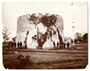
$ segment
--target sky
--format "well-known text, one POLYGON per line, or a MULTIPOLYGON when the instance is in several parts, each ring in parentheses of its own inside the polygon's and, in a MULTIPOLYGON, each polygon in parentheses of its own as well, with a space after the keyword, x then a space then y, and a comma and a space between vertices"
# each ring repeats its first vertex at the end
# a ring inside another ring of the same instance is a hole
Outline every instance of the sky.
POLYGON ((7 27, 9 29, 8 33, 11 32, 11 34, 9 35, 11 38, 16 36, 17 26, 17 18, 22 15, 30 14, 35 13, 41 13, 45 14, 43 13, 57 14, 63 17, 64 31, 64 36, 67 37, 73 37, 73 33, 74 35, 76 32, 79 32, 83 34, 88 32, 88 18, 87 13, 88 15, 87 11, 88 7, 86 6, 88 6, 86 2, 72 2, 74 3, 70 2, 52 2, 54 3, 48 2, 37 3, 33 2, 35 3, 31 2, 33 3, 27 2, 12 2, 14 3, 9 2, 7 3, 2 3, 2 28, 7 27), (75 26, 74 31, 75 32, 72 32, 72 26, 75 26))

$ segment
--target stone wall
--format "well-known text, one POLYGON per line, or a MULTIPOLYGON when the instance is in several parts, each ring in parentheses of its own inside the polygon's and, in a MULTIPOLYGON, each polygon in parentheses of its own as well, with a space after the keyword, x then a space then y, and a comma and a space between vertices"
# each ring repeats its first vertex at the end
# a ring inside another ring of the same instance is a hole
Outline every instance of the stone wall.
POLYGON ((59 32, 61 36, 63 41, 64 41, 64 31, 63 20, 62 16, 56 15, 57 16, 57 20, 55 24, 56 26, 59 30, 59 32))
MULTIPOLYGON (((39 24, 36 26, 33 22, 29 20, 30 18, 30 14, 26 14, 28 15, 23 15, 18 17, 17 24, 17 40, 16 40, 18 44, 19 41, 23 42, 22 43, 24 47, 24 43, 27 31, 29 30, 29 33, 27 37, 27 44, 28 48, 33 48, 31 47, 36 48, 36 46, 38 46, 37 42, 33 43, 32 44, 33 39, 32 41, 32 35, 33 37, 36 33, 37 35, 37 27, 42 30, 41 31, 43 30, 41 29, 39 25, 38 27, 39 24)), ((60 36, 61 34, 62 40, 64 38, 63 29, 64 31, 63 22, 63 18, 61 16, 57 15, 55 16, 57 16, 57 20, 55 24, 56 26, 59 30, 60 36)), ((47 29, 45 27, 42 29, 47 29)), ((50 44, 52 44, 51 41, 50 44)), ((41 27, 43 27, 42 25, 41 27)), ((49 43, 49 42, 48 41, 48 43, 49 43)), ((45 44, 46 44, 46 43, 45 42, 45 44)), ((44 44, 44 46, 45 46, 45 45, 44 44)))
POLYGON ((27 15, 23 15, 19 17, 18 16, 17 25, 17 43, 21 41, 24 46, 24 42, 25 40, 26 34, 28 30, 33 28, 33 22, 31 21, 29 21, 30 15, 29 14, 27 15))

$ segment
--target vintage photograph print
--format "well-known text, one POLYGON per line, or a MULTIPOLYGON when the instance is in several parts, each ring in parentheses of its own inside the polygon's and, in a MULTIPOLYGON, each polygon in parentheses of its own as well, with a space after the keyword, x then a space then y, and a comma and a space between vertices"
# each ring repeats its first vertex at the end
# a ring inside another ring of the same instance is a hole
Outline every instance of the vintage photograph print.
POLYGON ((3 67, 6 69, 84 69, 88 67, 88 15, 88 3, 86 2, 3 2, 2 5, 2 34, 3 38, 2 43, 2 57, 3 67))

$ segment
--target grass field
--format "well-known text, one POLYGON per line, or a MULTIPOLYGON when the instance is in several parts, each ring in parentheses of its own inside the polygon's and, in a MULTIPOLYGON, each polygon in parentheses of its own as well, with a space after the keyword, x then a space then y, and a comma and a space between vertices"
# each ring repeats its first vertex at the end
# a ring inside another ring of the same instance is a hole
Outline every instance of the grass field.
POLYGON ((30 49, 12 49, 14 50, 10 49, 12 50, 4 49, 3 52, 3 64, 5 68, 12 69, 83 69, 87 66, 88 62, 88 44, 77 44, 73 46, 77 49, 71 50, 63 49, 55 50, 51 50, 35 49, 36 50, 30 49), (16 59, 21 55, 22 55, 21 59, 16 59), (29 58, 25 58, 28 56, 30 56, 29 58))

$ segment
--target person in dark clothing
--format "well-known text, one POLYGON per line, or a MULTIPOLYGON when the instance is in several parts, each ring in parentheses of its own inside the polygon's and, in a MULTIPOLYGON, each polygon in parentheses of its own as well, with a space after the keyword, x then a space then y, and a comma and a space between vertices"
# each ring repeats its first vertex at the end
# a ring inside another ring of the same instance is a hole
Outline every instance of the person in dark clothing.
POLYGON ((53 44, 55 48, 55 41, 53 41, 53 44))
POLYGON ((67 49, 69 49, 69 41, 67 44, 67 49))
POLYGON ((25 39, 24 44, 25 49, 27 49, 27 41, 25 39))
POLYGON ((65 48, 65 42, 64 44, 64 50, 65 48))
POLYGON ((16 41, 15 43, 15 49, 16 47, 16 41))
POLYGON ((16 48, 16 42, 14 42, 14 48, 16 48))
POLYGON ((18 41, 18 49, 20 44, 18 41))
POLYGON ((62 48, 65 49, 65 43, 62 43, 62 48))
POLYGON ((61 49, 61 42, 60 45, 59 49, 61 49))
POLYGON ((61 48, 62 50, 63 48, 63 42, 61 48))
POLYGON ((13 50, 13 42, 11 42, 11 47, 13 50))
POLYGON ((8 44, 8 48, 10 49, 10 41, 8 44))
POLYGON ((20 48, 22 48, 22 42, 20 42, 20 48))
POLYGON ((60 42, 60 49, 63 49, 63 42, 60 42))
POLYGON ((42 44, 41 39, 38 39, 38 47, 42 49, 42 44))
POLYGON ((25 49, 27 49, 27 43, 25 43, 25 49))
POLYGON ((50 30, 50 38, 52 42, 52 30, 50 30))
POLYGON ((60 44, 61 43, 57 42, 57 48, 60 48, 60 44))

